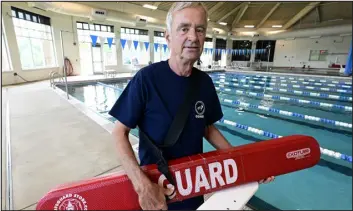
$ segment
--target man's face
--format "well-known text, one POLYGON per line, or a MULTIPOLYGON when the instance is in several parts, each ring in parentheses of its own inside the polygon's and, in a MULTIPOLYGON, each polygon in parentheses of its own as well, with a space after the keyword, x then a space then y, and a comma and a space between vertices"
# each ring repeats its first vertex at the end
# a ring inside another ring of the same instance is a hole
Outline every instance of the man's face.
POLYGON ((202 7, 196 7, 192 8, 187 8, 177 11, 173 13, 173 20, 170 34, 167 30, 166 37, 169 47, 171 50, 171 56, 177 57, 182 60, 187 61, 194 62, 199 59, 202 53, 206 34, 207 23, 207 19, 206 14, 202 7))

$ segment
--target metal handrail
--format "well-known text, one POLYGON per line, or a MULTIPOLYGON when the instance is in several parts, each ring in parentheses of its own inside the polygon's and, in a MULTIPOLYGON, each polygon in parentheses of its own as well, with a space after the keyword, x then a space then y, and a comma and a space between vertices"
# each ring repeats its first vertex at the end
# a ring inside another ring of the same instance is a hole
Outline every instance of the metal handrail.
POLYGON ((54 81, 54 76, 53 76, 55 72, 56 71, 51 71, 49 74, 49 78, 50 86, 53 87, 54 81))
POLYGON ((69 31, 66 31, 60 30, 61 47, 62 51, 62 57, 64 64, 63 73, 65 81, 65 87, 66 91, 67 99, 69 99, 68 89, 67 78, 66 72, 65 57, 64 49, 63 40, 62 32, 66 32, 73 33, 69 31))
POLYGON ((64 82, 63 76, 62 76, 58 73, 56 71, 52 71, 51 73, 50 71, 49 78, 50 82, 50 86, 55 89, 55 79, 58 78, 59 78, 59 79, 63 84, 64 82))

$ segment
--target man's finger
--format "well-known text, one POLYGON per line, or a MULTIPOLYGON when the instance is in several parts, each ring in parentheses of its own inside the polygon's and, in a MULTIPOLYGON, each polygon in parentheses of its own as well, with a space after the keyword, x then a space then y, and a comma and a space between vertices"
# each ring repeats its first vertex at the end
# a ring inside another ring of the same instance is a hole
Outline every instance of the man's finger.
POLYGON ((266 183, 272 182, 274 178, 272 177, 270 177, 266 179, 266 183))

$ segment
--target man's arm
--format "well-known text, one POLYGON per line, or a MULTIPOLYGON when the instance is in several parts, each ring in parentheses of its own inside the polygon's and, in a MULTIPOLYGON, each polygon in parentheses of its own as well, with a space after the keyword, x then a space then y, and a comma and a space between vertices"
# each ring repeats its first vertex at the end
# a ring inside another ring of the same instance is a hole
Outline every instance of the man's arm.
POLYGON ((128 138, 130 129, 123 124, 121 122, 117 121, 112 133, 115 140, 116 146, 118 153, 118 157, 128 177, 131 181, 135 190, 139 196, 139 202, 142 209, 153 210, 166 210, 167 207, 164 194, 163 189, 156 184, 151 182, 151 181, 145 174, 140 167, 135 156, 132 148, 128 138))
POLYGON ((133 150, 129 141, 129 137, 130 128, 127 127, 118 121, 117 121, 112 133, 115 140, 116 146, 118 153, 118 158, 132 183, 136 191, 137 192, 141 191, 142 187, 141 188, 142 183, 147 181, 146 180, 148 179, 144 173, 141 169, 134 154, 133 150))
POLYGON ((205 130, 205 134, 204 136, 207 140, 214 148, 219 149, 227 149, 232 147, 232 146, 220 132, 214 125, 214 124, 207 126, 205 130))

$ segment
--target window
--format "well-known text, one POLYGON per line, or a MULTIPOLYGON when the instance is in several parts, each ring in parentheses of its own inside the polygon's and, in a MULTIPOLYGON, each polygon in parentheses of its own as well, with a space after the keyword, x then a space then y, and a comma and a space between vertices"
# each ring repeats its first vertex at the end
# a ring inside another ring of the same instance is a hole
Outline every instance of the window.
POLYGON ((114 26, 110 25, 96 24, 90 24, 83 22, 77 22, 77 29, 83 30, 98 31, 105 32, 109 32, 114 33, 114 26))
POLYGON ((236 54, 232 54, 232 61, 250 61, 251 54, 249 53, 247 53, 252 47, 252 42, 248 40, 234 40, 233 43, 233 49, 236 49, 237 51, 237 53, 236 54), (245 54, 244 55, 243 50, 246 50, 246 52, 245 54), (238 52, 240 51, 241 53, 238 52))
POLYGON ((203 53, 202 53, 200 58, 202 63, 201 65, 204 66, 212 65, 212 61, 213 59, 212 54, 210 49, 213 49, 213 43, 212 38, 206 38, 205 41, 204 45, 204 49, 203 53))
MULTIPOLYGON (((126 40, 125 46, 122 50, 122 55, 123 65, 128 65, 132 64, 136 65, 138 64, 147 65, 150 60, 150 55, 148 49, 145 48, 145 46, 144 42, 149 42, 148 30, 121 27, 121 39, 122 39, 126 40), (135 50, 134 42, 137 42, 137 46, 135 50), (130 42, 130 47, 129 45, 130 42)), ((154 46, 152 46, 147 47, 150 48, 154 46)))
POLYGON ((328 53, 328 51, 326 50, 310 50, 309 61, 326 61, 328 53))
POLYGON ((219 65, 222 66, 226 66, 226 51, 225 53, 226 47, 226 40, 224 39, 218 39, 217 37, 216 42, 216 44, 215 61, 219 61, 219 65), (221 49, 221 51, 218 51, 218 49, 221 49))
POLYGON ((2 37, 1 35, 2 39, 2 72, 11 71, 12 69, 11 65, 11 61, 9 55, 7 42, 5 41, 6 39, 5 34, 3 29, 2 32, 2 37))
POLYGON ((80 54, 81 66, 82 70, 84 70, 84 75, 89 75, 95 72, 102 72, 103 63, 106 66, 110 66, 117 65, 116 43, 115 41, 114 26, 109 25, 97 24, 91 24, 83 22, 76 22, 79 45, 79 50, 80 54), (93 50, 91 35, 97 36, 97 40, 95 48, 93 50), (112 46, 109 48, 107 37, 113 38, 112 46), (104 43, 101 43, 100 37, 104 38, 104 43), (93 62, 99 60, 103 62, 93 62))
POLYGON ((167 43, 164 36, 165 36, 164 32, 154 31, 154 43, 152 47, 153 47, 154 53, 154 62, 158 62, 163 61, 168 59, 170 55, 170 51, 168 48, 168 46, 164 51, 164 46, 168 44, 167 43), (155 45, 157 45, 157 51, 155 46, 155 45))
POLYGON ((12 11, 14 27, 20 55, 21 64, 23 69, 47 68, 56 66, 56 62, 52 35, 50 22, 50 18, 32 13, 27 11, 12 7, 12 11))
POLYGON ((263 61, 267 62, 269 59, 269 62, 273 62, 274 54, 275 50, 276 40, 258 40, 256 43, 256 49, 266 49, 265 53, 256 53, 255 56, 255 61, 263 61), (269 51, 270 53, 270 55, 268 55, 268 53, 269 51), (267 57, 270 56, 269 58, 267 57), (269 50, 270 48, 270 51, 269 50))

